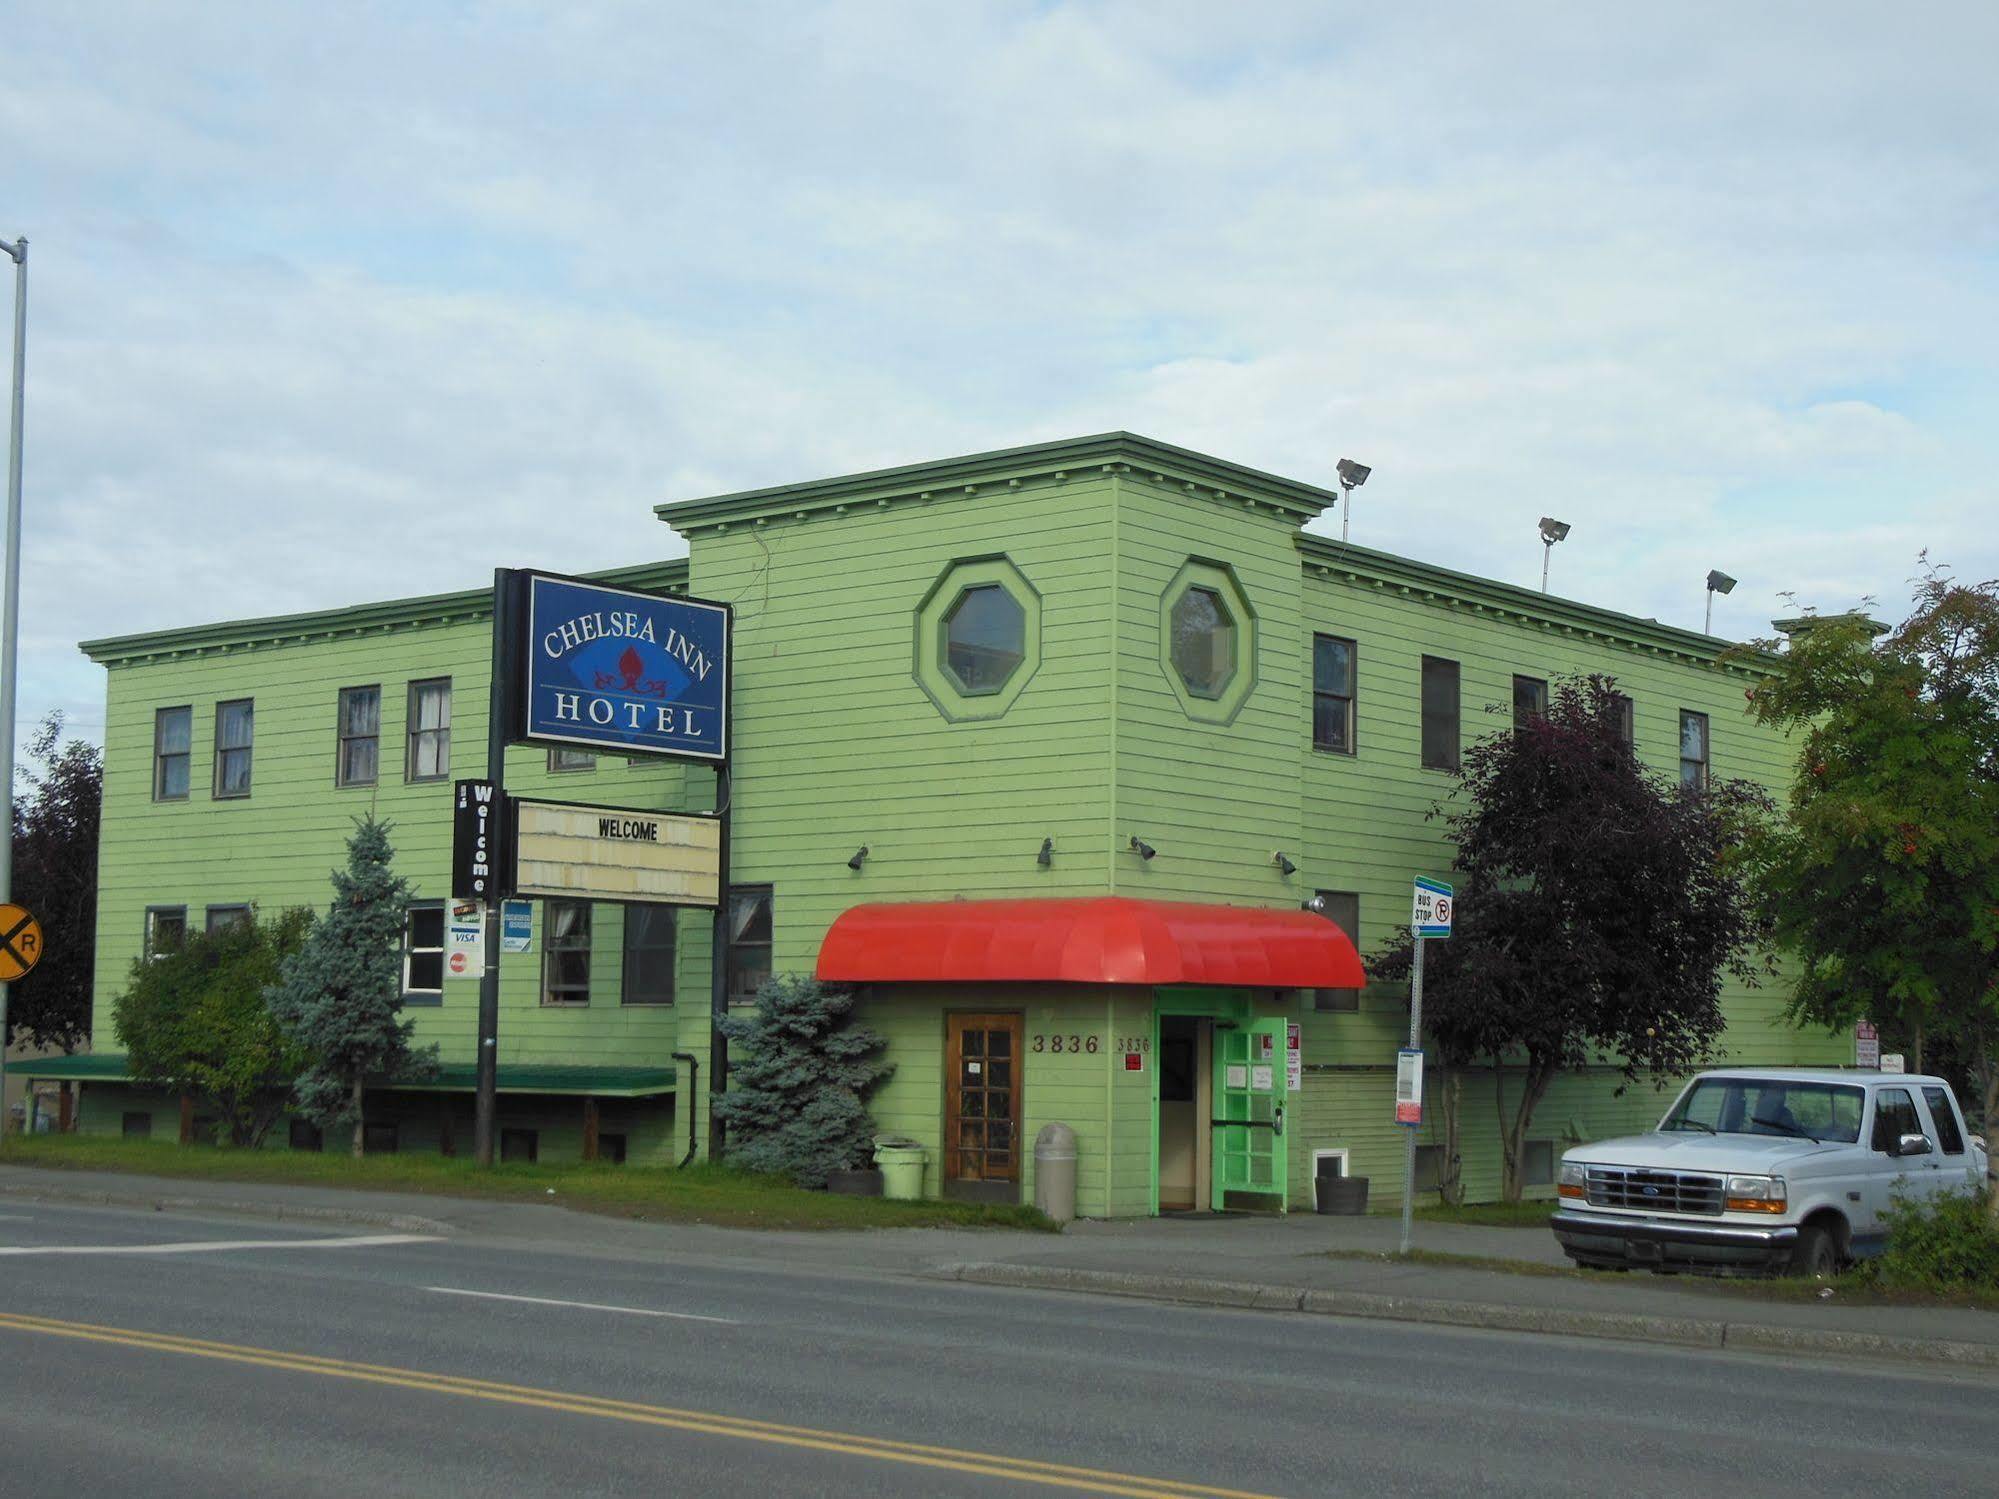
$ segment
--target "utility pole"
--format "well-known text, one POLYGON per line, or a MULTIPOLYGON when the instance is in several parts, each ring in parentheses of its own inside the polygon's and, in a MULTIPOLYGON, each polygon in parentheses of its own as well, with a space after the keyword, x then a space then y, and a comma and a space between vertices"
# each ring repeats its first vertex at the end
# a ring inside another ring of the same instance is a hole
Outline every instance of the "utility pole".
MULTIPOLYGON (((11 244, 0 240, 0 246, 15 263, 15 303, 5 545, 4 604, 0 604, 0 791, 4 791, 8 825, 0 839, 0 904, 11 899, 11 855, 18 643, 18 603, 20 566, 21 496, 28 240, 23 236, 11 244)), ((0 1133, 4 1133, 7 1120, 4 1106, 8 986, 0 982, 0 1133)))

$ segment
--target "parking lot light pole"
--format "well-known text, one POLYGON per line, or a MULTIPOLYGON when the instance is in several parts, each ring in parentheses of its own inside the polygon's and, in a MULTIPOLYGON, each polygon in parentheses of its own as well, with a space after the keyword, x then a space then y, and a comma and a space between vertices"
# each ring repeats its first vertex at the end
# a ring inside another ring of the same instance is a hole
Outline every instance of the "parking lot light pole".
MULTIPOLYGON (((11 854, 18 640, 18 605, 20 561, 22 444, 23 440, 26 278, 28 241, 24 235, 12 244, 0 240, 0 246, 15 263, 15 294, 5 548, 4 602, 0 604, 0 786, 8 813, 5 834, 0 837, 0 904, 11 899, 11 854)), ((4 1100, 8 986, 0 982, 0 1133, 4 1133, 7 1121, 4 1100)))

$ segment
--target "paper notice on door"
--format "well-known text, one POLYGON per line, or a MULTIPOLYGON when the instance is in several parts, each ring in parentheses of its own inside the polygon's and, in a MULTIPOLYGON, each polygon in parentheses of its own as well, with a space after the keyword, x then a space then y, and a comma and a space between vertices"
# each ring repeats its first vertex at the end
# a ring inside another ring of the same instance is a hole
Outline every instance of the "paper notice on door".
POLYGON ((1302 1088, 1302 1037, 1300 1022, 1289 1022, 1287 1029, 1286 1087, 1288 1092, 1300 1092, 1302 1088))
POLYGON ((1274 1066, 1258 1064, 1252 1068, 1251 1087, 1253 1091, 1270 1092, 1274 1083, 1274 1066))
POLYGON ((1225 1088, 1231 1090, 1241 1090, 1248 1087, 1249 1070, 1245 1064, 1230 1063, 1225 1066, 1225 1088))
POLYGON ((982 1071, 982 1064, 975 1061, 965 1063, 968 1075, 979 1075, 982 1071))
POLYGON ((1274 1036, 1267 1032, 1259 1032, 1254 1037, 1257 1058, 1263 1060, 1271 1060, 1274 1056, 1274 1036))

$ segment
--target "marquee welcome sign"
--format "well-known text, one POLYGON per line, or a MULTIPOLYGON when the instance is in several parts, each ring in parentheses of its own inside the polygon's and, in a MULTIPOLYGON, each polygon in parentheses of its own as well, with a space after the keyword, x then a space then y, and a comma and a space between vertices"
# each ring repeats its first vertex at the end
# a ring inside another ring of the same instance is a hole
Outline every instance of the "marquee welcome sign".
POLYGON ((518 695, 518 738, 527 742, 629 755, 654 755, 722 763, 728 759, 730 610, 727 605, 613 587, 583 580, 529 572, 512 575, 516 587, 514 669, 508 672, 518 695))

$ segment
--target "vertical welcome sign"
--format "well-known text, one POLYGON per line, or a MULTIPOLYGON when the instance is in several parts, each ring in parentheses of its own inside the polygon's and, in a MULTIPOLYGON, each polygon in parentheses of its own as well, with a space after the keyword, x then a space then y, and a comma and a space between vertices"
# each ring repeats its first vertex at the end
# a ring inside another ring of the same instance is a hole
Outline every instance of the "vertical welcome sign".
POLYGON ((507 674, 519 699, 512 707, 513 737, 530 743, 628 755, 653 755, 725 764, 729 753, 730 610, 727 605, 619 588, 584 580, 529 572, 512 575, 517 590, 515 669, 507 674))

